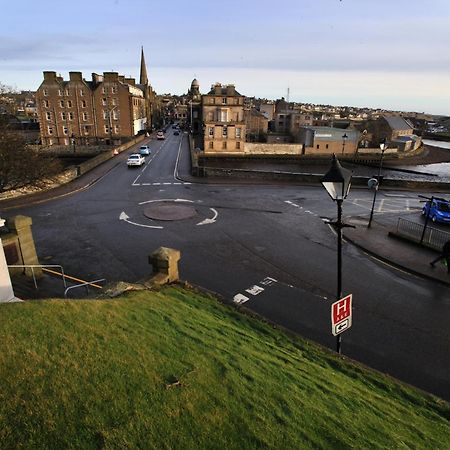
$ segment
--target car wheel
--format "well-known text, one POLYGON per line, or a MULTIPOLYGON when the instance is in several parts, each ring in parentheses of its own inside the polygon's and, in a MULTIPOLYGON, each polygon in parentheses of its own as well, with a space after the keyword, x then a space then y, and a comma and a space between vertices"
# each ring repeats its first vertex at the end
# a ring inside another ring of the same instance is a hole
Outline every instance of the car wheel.
POLYGON ((436 216, 432 216, 432 219, 431 219, 434 224, 436 221, 436 216))

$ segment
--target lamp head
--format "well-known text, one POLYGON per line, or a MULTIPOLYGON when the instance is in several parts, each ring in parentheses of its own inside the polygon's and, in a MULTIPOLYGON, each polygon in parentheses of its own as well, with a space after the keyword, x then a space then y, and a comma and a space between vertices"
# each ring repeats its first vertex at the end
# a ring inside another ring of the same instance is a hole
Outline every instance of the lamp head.
POLYGON ((351 183, 352 172, 349 170, 342 167, 334 154, 333 154, 331 167, 321 180, 322 184, 333 201, 342 200, 346 198, 349 192, 351 183))

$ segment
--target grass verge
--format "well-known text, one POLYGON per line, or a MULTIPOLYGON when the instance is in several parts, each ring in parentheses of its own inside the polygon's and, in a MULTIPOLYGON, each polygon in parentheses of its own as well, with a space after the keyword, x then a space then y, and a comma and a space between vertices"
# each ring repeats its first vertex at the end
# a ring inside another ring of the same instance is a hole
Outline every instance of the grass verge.
POLYGON ((370 449, 450 449, 450 404, 342 359, 300 338, 290 337, 267 324, 244 315, 200 294, 174 286, 160 290, 131 293, 120 299, 92 301, 69 301, 53 300, 2 305, 0 319, 0 380, 0 449, 26 448, 135 449, 250 449, 347 448, 370 449))

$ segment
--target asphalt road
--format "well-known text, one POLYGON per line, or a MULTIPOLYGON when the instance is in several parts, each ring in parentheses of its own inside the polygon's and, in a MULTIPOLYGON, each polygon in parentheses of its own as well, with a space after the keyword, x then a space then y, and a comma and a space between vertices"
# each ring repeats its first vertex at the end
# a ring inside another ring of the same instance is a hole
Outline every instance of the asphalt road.
MULTIPOLYGON (((235 301, 279 324, 328 347, 335 349, 335 338, 331 335, 330 305, 336 298, 336 236, 321 218, 336 215, 336 207, 321 187, 194 183, 184 174, 188 173, 187 135, 174 136, 171 129, 165 141, 149 141, 152 152, 143 168, 128 169, 125 163, 126 154, 119 155, 115 166, 93 185, 74 194, 15 210, 33 218, 33 231, 41 263, 63 264, 66 272, 86 280, 98 279, 135 281, 151 274, 147 256, 160 246, 172 247, 181 250, 180 273, 182 278, 219 294, 228 302, 235 301), (189 210, 194 216, 180 220, 151 220, 156 212, 176 216, 189 210)), ((348 244, 343 245, 343 291, 354 295, 353 327, 342 335, 342 353, 450 401, 450 289, 397 270, 370 257, 348 244)), ((379 192, 376 216, 393 222, 401 215, 418 215, 420 206, 416 193, 379 192)), ((344 203, 344 216, 369 214, 372 193, 354 189, 344 203)))

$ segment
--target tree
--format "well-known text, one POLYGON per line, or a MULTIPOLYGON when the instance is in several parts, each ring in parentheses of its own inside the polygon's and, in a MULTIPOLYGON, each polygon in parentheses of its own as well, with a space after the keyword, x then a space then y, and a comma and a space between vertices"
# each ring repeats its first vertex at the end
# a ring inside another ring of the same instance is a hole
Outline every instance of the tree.
POLYGON ((55 177, 61 170, 61 164, 57 159, 51 156, 41 154, 36 148, 26 145, 21 135, 9 127, 9 115, 5 114, 0 114, 0 192, 17 189, 25 187, 43 187, 54 181, 55 177))

